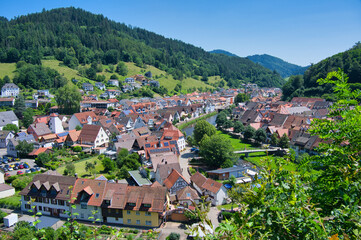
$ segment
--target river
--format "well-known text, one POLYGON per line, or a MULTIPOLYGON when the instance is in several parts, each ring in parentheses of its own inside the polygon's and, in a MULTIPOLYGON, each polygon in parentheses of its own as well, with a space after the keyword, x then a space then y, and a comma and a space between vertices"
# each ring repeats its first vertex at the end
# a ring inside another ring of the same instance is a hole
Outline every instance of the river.
MULTIPOLYGON (((191 136, 193 133, 195 124, 191 124, 193 125, 190 125, 182 130, 183 131, 186 133, 186 136, 191 136)), ((218 114, 214 115, 206 119, 205 120, 209 122, 211 124, 215 126, 216 124, 215 122, 218 114)))

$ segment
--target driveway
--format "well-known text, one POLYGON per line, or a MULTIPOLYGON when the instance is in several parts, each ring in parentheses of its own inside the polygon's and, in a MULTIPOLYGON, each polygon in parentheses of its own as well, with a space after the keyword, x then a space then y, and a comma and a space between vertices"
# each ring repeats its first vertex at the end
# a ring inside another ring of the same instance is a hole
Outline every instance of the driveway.
POLYGON ((186 147, 184 151, 182 152, 181 153, 179 161, 181 169, 182 169, 182 174, 187 181, 190 182, 190 176, 187 169, 188 169, 188 159, 192 159, 195 156, 194 153, 191 152, 189 147, 186 147))
POLYGON ((166 225, 162 228, 157 229, 157 230, 162 232, 161 233, 159 240, 165 240, 168 235, 173 232, 175 233, 179 233, 180 235, 180 239, 183 240, 187 238, 187 235, 185 234, 186 228, 185 224, 174 222, 166 222, 166 225))
POLYGON ((220 211, 220 210, 217 209, 217 207, 211 207, 209 212, 208 213, 208 217, 211 221, 214 229, 218 227, 219 225, 218 219, 218 215, 220 211))

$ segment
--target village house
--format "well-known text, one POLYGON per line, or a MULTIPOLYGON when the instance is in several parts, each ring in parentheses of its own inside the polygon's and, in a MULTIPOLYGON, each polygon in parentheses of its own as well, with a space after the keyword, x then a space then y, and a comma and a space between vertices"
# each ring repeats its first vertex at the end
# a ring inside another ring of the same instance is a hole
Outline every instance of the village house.
POLYGON ((175 193, 182 189, 189 185, 187 181, 177 170, 173 169, 172 168, 172 172, 169 175, 164 181, 163 184, 168 190, 171 196, 177 194, 175 193))
POLYGON ((93 85, 89 83, 84 83, 83 82, 82 87, 85 91, 93 91, 94 89, 93 85))
POLYGON ((199 203, 201 199, 199 195, 196 190, 190 187, 191 186, 187 186, 176 192, 176 196, 175 194, 176 199, 174 203, 180 204, 181 205, 187 208, 193 205, 193 203, 197 204, 199 203))
POLYGON ((79 136, 78 141, 77 141, 80 146, 85 146, 89 147, 92 149, 102 146, 108 147, 107 146, 109 142, 109 138, 108 136, 102 127, 98 125, 84 125, 79 136))
POLYGON ((0 107, 13 107, 15 102, 15 98, 0 98, 0 107))
POLYGON ((107 89, 104 94, 108 97, 106 98, 111 98, 109 99, 115 98, 121 94, 121 91, 120 90, 112 89, 107 89))
POLYGON ((4 178, 4 173, 1 169, 0 172, 0 199, 8 197, 15 195, 15 188, 5 183, 4 178))
POLYGON ((71 195, 71 203, 77 207, 72 209, 72 213, 77 213, 78 215, 74 218, 85 221, 94 221, 100 219, 96 222, 102 222, 103 220, 101 210, 101 206, 103 201, 104 189, 105 191, 107 181, 101 180, 85 179, 81 178, 76 180, 71 195))
POLYGON ((44 123, 40 122, 42 123, 34 123, 29 126, 27 130, 27 133, 33 135, 35 140, 39 140, 39 138, 45 135, 51 134, 52 133, 48 126, 44 123))
POLYGON ((207 178, 197 171, 195 174, 191 176, 191 181, 192 185, 197 191, 200 195, 204 196, 208 196, 207 200, 210 200, 212 203, 212 205, 221 205, 226 202, 227 195, 227 191, 223 185, 222 183, 217 182, 214 180, 207 178))
POLYGON ((25 132, 20 132, 14 137, 16 138, 10 138, 7 147, 7 155, 10 156, 17 157, 18 155, 16 148, 16 147, 20 141, 25 141, 30 144, 34 144, 36 142, 33 136, 34 135, 28 134, 25 132))
POLYGON ((64 132, 63 124, 62 122, 56 113, 52 113, 50 116, 50 119, 48 124, 50 129, 52 133, 56 133, 56 134, 64 132))
POLYGON ((50 174, 44 173, 46 174, 41 174, 35 175, 32 181, 19 193, 21 196, 21 211, 26 213, 30 210, 32 210, 36 213, 39 212, 43 215, 66 218, 67 216, 66 211, 70 211, 68 202, 71 198, 70 197, 70 187, 75 185, 76 177, 64 176, 54 173, 50 174), (34 209, 31 207, 34 206, 34 209), (30 201, 33 199, 34 201, 30 201))
POLYGON ((179 172, 180 174, 182 171, 179 162, 174 162, 176 163, 158 164, 158 165, 156 169, 155 176, 155 180, 161 184, 162 186, 164 181, 167 178, 173 170, 173 169, 179 172))
POLYGON ((106 87, 104 83, 100 82, 96 82, 95 85, 95 87, 99 88, 101 90, 106 90, 106 87))
POLYGON ((85 125, 89 124, 89 125, 98 123, 99 119, 95 114, 93 111, 86 111, 88 112, 75 113, 71 118, 69 121, 69 130, 72 130, 76 128, 76 126, 82 127, 85 125))
POLYGON ((124 82, 129 84, 134 83, 135 83, 135 82, 134 78, 130 77, 127 78, 126 77, 124 82))
POLYGON ((4 126, 6 126, 8 124, 13 124, 19 127, 19 120, 13 111, 3 111, 5 112, 0 112, 0 130, 2 130, 4 126))
POLYGON ((20 89, 16 84, 12 83, 8 83, 4 84, 4 85, 1 90, 1 96, 4 97, 8 97, 12 96, 15 97, 19 95, 20 91, 20 89))
POLYGON ((109 81, 108 79, 108 84, 114 86, 119 87, 119 81, 115 79, 110 79, 109 81))
POLYGON ((1 130, 0 133, 0 148, 7 148, 8 142, 9 144, 10 139, 14 138, 15 134, 13 132, 4 130, 1 130))

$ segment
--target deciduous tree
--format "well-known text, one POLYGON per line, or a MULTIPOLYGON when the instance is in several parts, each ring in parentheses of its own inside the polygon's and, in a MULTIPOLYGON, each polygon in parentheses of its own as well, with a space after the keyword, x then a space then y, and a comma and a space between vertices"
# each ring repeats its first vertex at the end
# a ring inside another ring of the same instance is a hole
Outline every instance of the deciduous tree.
POLYGON ((197 122, 194 128, 194 133, 193 131, 194 138, 197 144, 201 144, 200 143, 203 138, 205 134, 206 135, 209 137, 210 137, 215 134, 216 134, 216 128, 211 124, 205 120, 201 120, 197 122))

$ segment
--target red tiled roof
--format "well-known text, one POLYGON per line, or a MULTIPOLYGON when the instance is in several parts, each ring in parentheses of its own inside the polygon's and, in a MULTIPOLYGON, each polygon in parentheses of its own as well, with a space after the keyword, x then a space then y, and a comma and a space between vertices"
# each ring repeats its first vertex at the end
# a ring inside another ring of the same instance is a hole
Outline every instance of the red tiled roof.
POLYGON ((78 119, 81 124, 87 124, 88 122, 88 120, 87 120, 89 116, 91 117, 92 121, 93 122, 94 122, 98 121, 98 117, 96 115, 93 111, 86 111, 88 112, 75 113, 74 116, 78 119))
POLYGON ((181 178, 186 182, 188 183, 186 179, 175 169, 172 169, 172 171, 167 178, 167 179, 164 180, 164 185, 169 189, 171 189, 179 178, 181 178))
POLYGON ((76 180, 71 196, 71 203, 76 203, 76 204, 80 203, 80 199, 82 192, 84 192, 89 195, 89 199, 87 204, 93 206, 99 206, 102 204, 104 191, 105 190, 107 181, 100 180, 86 179, 82 179, 80 178, 76 180))

